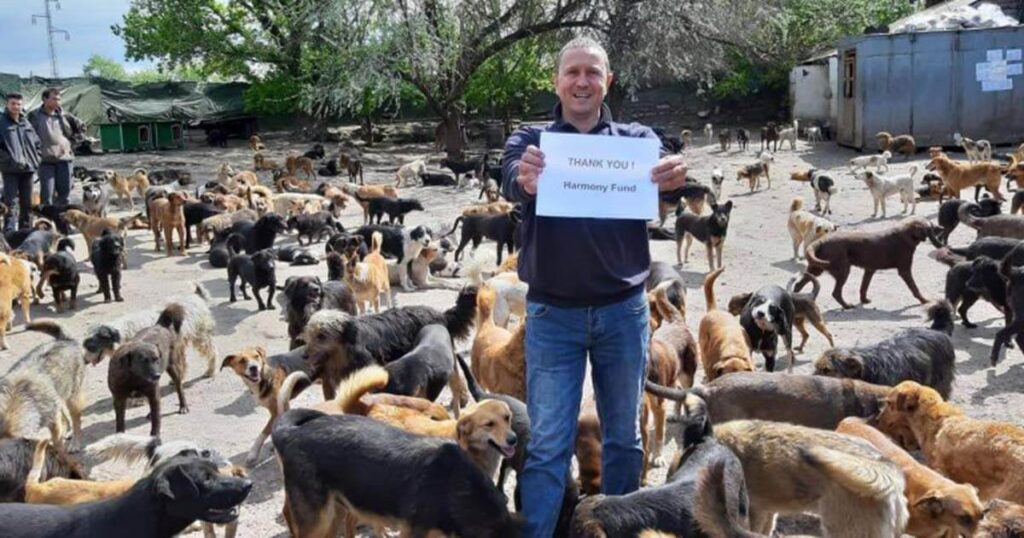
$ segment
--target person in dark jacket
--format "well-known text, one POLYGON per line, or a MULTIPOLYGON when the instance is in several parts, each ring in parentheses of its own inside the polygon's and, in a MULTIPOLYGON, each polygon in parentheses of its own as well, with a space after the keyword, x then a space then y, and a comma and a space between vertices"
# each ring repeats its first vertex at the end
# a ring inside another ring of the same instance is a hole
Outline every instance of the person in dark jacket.
POLYGON ((72 168, 74 156, 73 140, 82 134, 84 127, 81 121, 61 109, 61 91, 56 88, 48 88, 42 92, 43 103, 39 108, 29 114, 29 120, 41 142, 41 163, 38 171, 40 183, 40 198, 42 204, 67 205, 72 185, 72 168))
POLYGON ((0 174, 3 180, 3 200, 9 211, 4 223, 4 232, 13 231, 18 228, 25 229, 30 227, 33 176, 37 170, 41 161, 40 150, 40 142, 32 126, 23 112, 23 99, 21 94, 11 93, 6 95, 4 113, 0 115, 0 174))
MULTIPOLYGON (((532 427, 525 466, 520 478, 526 538, 549 538, 555 530, 572 453, 588 355, 602 432, 602 493, 621 496, 639 488, 643 457, 639 420, 640 403, 643 393, 649 335, 649 313, 644 284, 649 272, 650 256, 646 221, 638 220, 540 217, 536 215, 537 184, 543 180, 544 154, 539 148, 541 131, 606 136, 658 138, 648 126, 615 123, 603 101, 612 78, 605 50, 594 40, 579 37, 566 44, 560 52, 554 82, 559 101, 554 112, 554 122, 544 128, 525 128, 513 133, 507 141, 503 161, 503 191, 509 200, 522 204, 523 218, 518 230, 521 248, 518 261, 518 276, 529 284, 525 342, 526 352, 527 404, 532 427)), ((686 166, 680 155, 662 157, 650 174, 661 190, 673 190, 685 184, 686 166)))

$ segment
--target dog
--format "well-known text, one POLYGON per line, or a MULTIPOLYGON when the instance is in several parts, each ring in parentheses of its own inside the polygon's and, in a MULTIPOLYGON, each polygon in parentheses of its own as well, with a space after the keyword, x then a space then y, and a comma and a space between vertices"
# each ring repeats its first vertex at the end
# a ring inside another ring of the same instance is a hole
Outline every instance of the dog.
POLYGON ((249 147, 251 151, 256 152, 265 151, 266 147, 259 136, 254 134, 249 137, 249 147))
POLYGON ((958 132, 953 135, 954 143, 964 149, 970 163, 972 164, 990 161, 992 157, 992 148, 989 140, 974 140, 964 137, 958 132))
POLYGON ((496 201, 498 202, 480 203, 473 204, 463 208, 460 214, 464 217, 475 215, 498 215, 508 213, 515 209, 516 205, 506 201, 496 201))
POLYGON ((107 178, 108 183, 121 202, 123 208, 126 200, 132 212, 135 208, 132 191, 136 191, 141 199, 145 201, 145 191, 150 188, 150 183, 145 169, 136 169, 132 174, 126 177, 116 173, 110 174, 107 178))
POLYGON ((21 230, 5 237, 14 254, 20 253, 28 260, 33 263, 41 270, 45 256, 53 251, 61 238, 59 234, 53 231, 53 225, 48 221, 36 221, 32 230, 21 230), (21 237, 13 237, 16 233, 21 237))
POLYGON ((886 216, 886 198, 895 194, 899 194, 903 207, 901 214, 905 214, 909 205, 911 214, 916 214, 916 192, 914 186, 914 177, 917 171, 916 165, 912 165, 909 174, 892 177, 865 170, 857 174, 857 178, 864 182, 873 197, 873 209, 872 218, 876 217, 880 207, 884 219, 886 216))
POLYGON ((484 177, 486 162, 486 158, 484 157, 478 159, 465 161, 458 161, 450 158, 446 158, 441 161, 441 166, 452 171, 455 176, 459 187, 463 186, 463 175, 471 173, 475 173, 479 177, 484 177))
POLYGON ((713 288, 715 282, 724 269, 720 268, 711 272, 705 277, 704 288, 707 312, 699 324, 698 335, 700 350, 700 358, 707 381, 712 381, 724 375, 738 372, 754 370, 749 344, 743 325, 729 313, 717 309, 713 288))
POLYGON ((737 182, 746 179, 748 182, 750 193, 760 189, 760 179, 763 174, 767 180, 767 188, 771 189, 771 184, 768 164, 760 162, 744 166, 737 171, 737 182))
POLYGON ((694 238, 705 245, 707 253, 709 269, 713 271, 716 267, 715 260, 717 256, 717 266, 722 268, 722 255, 733 204, 731 199, 723 204, 710 203, 711 214, 706 216, 700 216, 685 212, 681 207, 677 209, 675 227, 677 263, 682 265, 688 262, 688 255, 691 244, 694 238), (684 240, 686 245, 683 257, 679 256, 684 240))
POLYGON ((283 306, 288 328, 291 350, 303 345, 301 336, 310 318, 315 312, 325 309, 343 311, 353 316, 357 314, 355 299, 351 289, 343 282, 336 280, 321 281, 319 277, 309 276, 292 276, 287 278, 279 296, 283 306))
POLYGON ((254 254, 258 251, 271 248, 278 234, 286 232, 288 228, 286 220, 278 214, 269 213, 260 217, 255 222, 244 220, 236 222, 218 236, 225 237, 235 232, 243 236, 244 240, 244 249, 246 254, 254 254))
POLYGON ((86 477, 86 472, 80 463, 65 451, 55 449, 50 443, 46 443, 46 457, 42 467, 33 470, 34 464, 35 450, 39 443, 35 439, 19 438, 0 439, 0 501, 7 503, 25 503, 27 482, 30 474, 34 472, 39 480, 48 480, 56 478, 82 479, 86 477))
POLYGON ((36 290, 36 295, 41 298, 45 296, 43 289, 44 283, 48 283, 54 295, 55 304, 58 313, 64 311, 66 301, 71 310, 75 310, 77 306, 77 294, 81 278, 74 255, 74 243, 69 239, 65 238, 59 240, 56 252, 45 256, 41 270, 40 278, 36 290), (70 295, 69 300, 64 296, 66 292, 70 295))
POLYGON ((74 209, 70 209, 61 214, 63 217, 82 233, 84 239, 86 244, 86 250, 91 251, 92 242, 102 234, 105 229, 123 235, 132 217, 122 219, 93 217, 80 210, 74 209))
POLYGON ((308 239, 306 244, 311 245, 315 242, 324 240, 324 235, 329 236, 332 232, 337 231, 336 222, 332 214, 326 211, 322 211, 312 214, 303 214, 290 217, 286 222, 288 231, 297 230, 297 239, 299 246, 303 245, 302 240, 304 236, 308 239))
POLYGON ((389 308, 395 307, 392 297, 387 263, 380 251, 383 238, 381 232, 374 232, 371 237, 371 250, 361 262, 355 256, 345 259, 345 281, 352 293, 356 304, 357 310, 360 314, 366 312, 366 302, 370 303, 375 313, 379 313, 382 301, 389 308))
POLYGON ((849 163, 850 171, 855 173, 859 170, 866 171, 868 167, 875 166, 875 173, 888 172, 888 162, 892 157, 891 151, 884 151, 878 154, 860 156, 850 159, 849 163))
POLYGON ((345 191, 354 197, 363 209, 363 220, 364 224, 369 224, 369 201, 375 198, 384 197, 395 199, 399 198, 399 194, 396 187, 389 185, 373 185, 369 186, 361 186, 356 189, 350 189, 345 191))
POLYGON ((746 343, 752 348, 760 352, 765 357, 765 368, 769 373, 775 370, 775 358, 777 351, 777 342, 780 337, 785 345, 789 362, 787 373, 792 373, 795 357, 792 344, 792 331, 795 315, 795 308, 791 294, 784 288, 774 285, 769 285, 756 290, 741 310, 739 321, 747 338, 746 343))
POLYGON ((1012 214, 998 214, 986 217, 977 216, 981 211, 978 204, 968 202, 959 206, 957 213, 958 218, 961 223, 976 230, 978 238, 993 236, 1006 237, 1016 239, 1024 239, 1024 216, 1012 214))
POLYGON ((389 224, 395 224, 404 225, 404 219, 405 215, 414 210, 423 211, 424 209, 419 200, 415 199, 406 199, 400 198, 394 199, 382 197, 369 200, 368 209, 370 216, 370 223, 374 223, 375 218, 377 224, 381 223, 384 214, 388 214, 389 224))
POLYGON ((161 236, 162 234, 168 257, 172 255, 173 234, 177 231, 179 240, 179 254, 184 256, 186 252, 186 221, 183 209, 188 200, 187 196, 180 192, 172 192, 165 198, 157 199, 150 202, 149 209, 150 226, 154 234, 156 250, 160 252, 161 236))
POLYGON ((240 281, 240 288, 243 299, 249 299, 246 288, 247 284, 251 286, 260 311, 271 309, 276 283, 276 264, 274 252, 270 249, 260 250, 253 254, 243 254, 239 251, 232 248, 229 244, 231 255, 227 268, 231 304, 236 302, 235 287, 236 281, 240 281), (265 304, 259 293, 262 288, 268 288, 268 296, 265 304))
POLYGON ((455 366, 456 361, 451 337, 444 325, 432 324, 423 327, 418 333, 410 351, 397 359, 385 365, 384 368, 388 375, 388 382, 381 390, 385 393, 426 399, 430 401, 436 400, 446 384, 451 384, 454 392, 459 385, 451 380, 453 376, 458 376, 455 366))
POLYGON ((1008 326, 1011 320, 1011 310, 1007 300, 1006 284, 1000 274, 1000 262, 985 256, 979 256, 973 260, 951 263, 945 280, 945 298, 957 312, 965 328, 972 329, 978 327, 968 319, 968 311, 980 298, 984 298, 1004 314, 1008 326))
MULTIPOLYGON (((871 303, 866 294, 875 271, 895 268, 915 298, 923 304, 927 302, 918 289, 911 270, 914 252, 918 244, 935 235, 928 220, 918 217, 908 217, 892 227, 879 231, 839 230, 811 243, 804 252, 808 262, 807 272, 818 277, 827 270, 836 280, 832 296, 845 310, 853 307, 843 300, 842 291, 852 266, 862 267, 864 271, 860 296, 862 304, 871 303)), ((804 277, 794 288, 798 293, 808 279, 804 277)))
POLYGON ((779 131, 776 122, 768 122, 761 130, 761 152, 767 149, 774 152, 778 151, 779 135, 779 131), (772 143, 774 143, 774 149, 772 149, 772 143))
POLYGON ((243 381, 246 387, 261 406, 268 410, 270 416, 266 425, 256 438, 246 457, 246 466, 251 468, 257 463, 262 446, 270 434, 273 426, 279 415, 278 399, 287 380, 290 385, 287 389, 290 396, 295 397, 311 384, 309 380, 316 380, 319 376, 305 359, 305 348, 294 348, 291 352, 268 356, 263 345, 256 345, 226 356, 221 363, 220 369, 229 368, 243 381), (305 376, 288 377, 295 372, 302 372, 305 376))
POLYGON ((252 169, 257 172, 262 171, 273 171, 281 169, 281 167, 279 163, 264 156, 263 153, 258 152, 253 155, 254 168, 252 169))
POLYGON ((477 296, 477 329, 471 349, 472 376, 485 388, 490 391, 508 395, 525 402, 526 396, 525 320, 521 320, 515 330, 511 331, 495 324, 492 314, 497 298, 495 290, 485 285, 480 287, 477 296))
POLYGON ((98 217, 106 217, 109 200, 106 190, 101 185, 91 184, 83 185, 82 198, 82 208, 87 214, 98 217))
POLYGON ((84 207, 78 204, 58 205, 46 204, 48 205, 33 205, 30 209, 31 213, 54 223, 59 233, 66 236, 71 234, 71 224, 64 218, 63 213, 71 209, 75 209, 80 211, 84 211, 84 207))
POLYGON ((99 282, 100 291, 103 295, 105 304, 110 302, 112 293, 115 301, 124 302, 121 292, 121 273, 125 258, 124 239, 106 229, 98 240, 94 241, 90 258, 97 278, 99 282))
POLYGON ((181 186, 185 186, 190 185, 193 181, 191 173, 181 169, 173 169, 158 170, 149 173, 148 177, 152 185, 164 185, 177 182, 181 186))
POLYGON ((915 154, 917 150, 916 141, 911 135, 902 135, 894 136, 887 132, 883 131, 876 134, 876 139, 878 143, 879 151, 890 151, 894 153, 903 154, 906 159, 915 154))
MULTIPOLYGON (((231 227, 236 223, 245 221, 250 222, 255 222, 260 216, 257 212, 251 209, 245 209, 232 213, 222 213, 205 218, 201 222, 197 230, 199 237, 205 240, 218 235, 223 235, 230 232, 231 227)), ((214 207, 218 211, 223 211, 215 207, 214 207)))
POLYGON ((721 150, 723 153, 727 151, 731 148, 733 137, 732 132, 728 129, 723 129, 719 131, 718 138, 721 150))
POLYGON ((252 482, 247 479, 223 475, 213 462, 203 458, 179 456, 172 458, 154 469, 135 486, 122 495, 111 499, 67 507, 32 504, 9 505, 0 511, 0 528, 5 529, 5 535, 15 537, 63 536, 70 538, 82 538, 99 535, 111 536, 124 535, 140 536, 144 535, 173 536, 183 531, 196 519, 212 523, 229 523, 237 520, 237 505, 244 501, 252 487, 252 482))
POLYGON ((748 130, 743 128, 739 128, 736 132, 736 136, 739 147, 741 151, 746 151, 748 147, 750 139, 750 134, 748 130))
POLYGON ((846 418, 835 431, 865 440, 883 455, 902 469, 906 479, 905 494, 908 503, 909 518, 905 533, 915 536, 973 536, 983 516, 984 508, 974 487, 956 483, 920 463, 880 432, 859 418, 846 418))
POLYGON ((796 143, 798 139, 799 126, 798 121, 794 119, 791 127, 787 127, 783 128, 778 131, 778 141, 780 145, 788 141, 791 147, 791 151, 795 151, 796 143))
MULTIPOLYGON (((793 326, 801 333, 801 343, 793 349, 797 353, 802 353, 808 336, 804 323, 809 321, 828 341, 830 346, 834 346, 833 337, 824 322, 819 308, 815 302, 820 289, 820 284, 814 276, 804 272, 803 275, 797 275, 791 278, 787 286, 787 290, 791 290, 797 279, 803 276, 809 278, 813 286, 812 293, 790 293, 794 305, 793 326)), ((734 316, 740 316, 754 294, 750 292, 733 295, 728 304, 728 311, 734 316)))
POLYGON ((13 326, 13 303, 16 299, 20 304, 23 320, 25 324, 31 323, 30 303, 30 295, 34 295, 30 270, 20 259, 4 254, 0 254, 0 350, 8 349, 6 338, 7 329, 13 326))
POLYGON ((1019 504, 1024 500, 1024 482, 1019 478, 1024 465, 1024 456, 1020 449, 1024 441, 1024 429, 1008 423, 970 418, 954 405, 944 402, 937 391, 912 381, 904 381, 893 389, 879 418, 879 422, 902 424, 909 428, 926 461, 927 465, 955 482, 974 486, 981 500, 1000 499, 1019 504))
POLYGON ((817 126, 810 126, 812 127, 807 127, 805 133, 809 144, 814 144, 822 142, 823 140, 821 128, 817 126))
POLYGON ((837 225, 824 218, 815 216, 809 212, 803 210, 803 198, 795 197, 791 203, 787 227, 793 243, 794 260, 799 260, 801 252, 805 250, 814 241, 838 229, 837 225))
POLYGON ((420 182, 424 187, 431 186, 451 186, 453 187, 459 185, 455 178, 451 175, 443 173, 431 173, 425 172, 419 175, 420 182))
POLYGON ((687 209, 699 216, 703 211, 707 199, 715 200, 711 189, 695 180, 687 178, 686 184, 672 191, 659 192, 659 226, 663 225, 665 219, 669 213, 679 207, 680 202, 685 201, 687 209))
POLYGON ((461 291, 454 307, 442 312, 426 306, 410 306, 396 307, 379 313, 354 317, 344 313, 330 310, 322 310, 313 314, 306 326, 304 334, 309 360, 323 371, 323 387, 325 400, 334 399, 336 385, 350 372, 371 364, 387 364, 406 354, 414 347, 415 337, 424 326, 435 323, 445 325, 454 340, 466 339, 473 325, 476 309, 477 287, 468 286, 461 291))
POLYGON ((206 220, 216 216, 221 215, 223 211, 210 204, 199 202, 187 202, 182 209, 184 215, 185 237, 185 245, 186 249, 191 247, 193 241, 192 232, 192 227, 196 227, 196 239, 199 244, 203 243, 206 234, 203 233, 202 226, 206 220))
POLYGON ((711 176, 711 184, 712 182, 711 192, 716 201, 722 200, 722 186, 724 182, 724 173, 721 168, 716 168, 713 169, 711 176))
POLYGON ((427 247, 432 242, 431 233, 426 227, 421 225, 413 228, 400 228, 376 225, 366 225, 355 230, 354 234, 361 236, 366 246, 371 243, 373 233, 377 232, 382 234, 382 255, 395 259, 399 267, 400 279, 404 291, 414 291, 408 272, 408 265, 410 261, 415 260, 423 248, 427 247))
POLYGON ((490 316, 494 324, 502 328, 507 328, 512 314, 516 315, 520 321, 526 319, 526 297, 528 290, 528 285, 520 280, 517 273, 513 271, 499 272, 485 282, 481 276, 482 264, 475 263, 469 265, 466 271, 468 281, 473 284, 479 286, 485 285, 495 293, 495 298, 490 306, 491 310, 490 316))
POLYGON ((934 170, 940 175, 947 189, 957 194, 957 199, 961 190, 976 185, 982 185, 998 200, 1005 200, 999 189, 1003 170, 999 164, 989 162, 974 164, 967 164, 954 162, 945 155, 941 154, 933 158, 927 166, 928 170, 934 170))
POLYGON ((507 248, 509 256, 513 253, 513 249, 518 247, 518 235, 516 231, 522 219, 522 209, 518 206, 508 213, 496 215, 477 215, 465 217, 461 216, 457 217, 449 232, 441 237, 447 237, 456 231, 460 223, 462 223, 462 232, 459 243, 454 256, 455 261, 459 261, 462 251, 471 241, 474 253, 484 238, 494 240, 497 244, 497 262, 500 266, 502 259, 502 251, 507 248))
MULTIPOLYGON (((953 230, 960 224, 959 212, 959 208, 970 203, 957 199, 942 202, 939 207, 937 220, 938 224, 942 229, 941 235, 939 237, 943 244, 948 244, 948 239, 953 230)), ((986 198, 981 200, 974 206, 969 209, 973 214, 973 216, 983 218, 1001 214, 1001 202, 993 198, 986 198)), ((1011 214, 1015 213, 1011 210, 1011 214)))
POLYGON ((750 500, 750 518, 752 530, 766 534, 771 531, 775 514, 812 511, 818 514, 825 534, 834 537, 880 537, 900 536, 909 518, 904 493, 905 481, 901 470, 866 443, 843 434, 791 424, 751 420, 740 420, 715 425, 714 438, 733 451, 742 464, 750 500))
POLYGON ((710 123, 706 123, 703 129, 703 131, 707 144, 711 145, 713 138, 713 125, 710 123))
POLYGON ((355 184, 358 177, 358 185, 364 185, 363 166, 359 157, 342 152, 339 157, 339 163, 346 171, 348 175, 349 184, 355 184))
POLYGON ((826 351, 815 362, 815 374, 836 377, 848 377, 876 384, 894 386, 905 380, 913 380, 936 389, 943 398, 948 398, 951 393, 955 367, 955 354, 951 337, 954 324, 952 306, 946 301, 931 304, 927 312, 930 328, 915 328, 907 329, 874 345, 851 348, 836 348, 826 351))
POLYGON ((26 324, 26 330, 41 332, 52 337, 52 341, 39 344, 13 364, 0 380, 0 438, 14 437, 35 438, 37 431, 43 429, 49 430, 52 444, 59 450, 65 449, 65 425, 69 421, 72 431, 72 447, 81 441, 81 417, 86 403, 83 388, 85 366, 80 345, 58 324, 51 321, 38 321, 26 324))
POLYGON ((519 523, 508 513, 504 498, 461 448, 449 441, 424 437, 360 416, 331 416, 312 410, 293 410, 279 417, 271 435, 283 470, 286 496, 284 515, 290 531, 294 536, 321 536, 338 528, 347 512, 360 519, 397 522, 404 532, 413 535, 424 535, 434 530, 454 535, 502 538, 520 536, 519 523), (345 452, 346 458, 334 457, 339 451, 345 452), (372 482, 372 490, 365 487, 372 482), (442 482, 448 486, 438 488, 442 482))
POLYGON ((978 538, 1010 538, 1024 534, 1024 506, 997 499, 993 499, 985 504, 984 516, 974 536, 978 538))
POLYGON ((407 163, 398 168, 395 175, 396 179, 395 187, 398 188, 415 185, 416 181, 421 175, 426 173, 426 162, 422 158, 408 163, 407 163))
POLYGON ((1002 346, 1006 345, 1011 337, 1024 349, 1024 270, 1021 266, 1021 249, 1018 245, 1011 250, 1001 262, 999 271, 1000 275, 1006 283, 1008 311, 1010 322, 996 333, 990 356, 990 363, 994 368, 998 363, 1002 346))

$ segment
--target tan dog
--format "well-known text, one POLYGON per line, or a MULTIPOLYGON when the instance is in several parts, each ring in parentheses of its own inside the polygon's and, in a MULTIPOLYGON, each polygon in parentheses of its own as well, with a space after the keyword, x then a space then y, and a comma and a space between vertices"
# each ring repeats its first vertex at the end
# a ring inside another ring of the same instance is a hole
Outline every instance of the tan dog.
POLYGON ((258 172, 261 171, 273 171, 281 168, 277 162, 266 157, 261 153, 256 153, 253 155, 254 165, 254 171, 258 172))
MULTIPOLYGON (((1007 178, 1015 182, 1018 190, 1024 190, 1024 158, 1019 158, 1015 155, 1012 155, 1010 163, 1006 169, 1007 178)), ((1011 213, 1015 213, 1015 211, 1011 211, 1011 213)))
POLYGON ((133 479, 104 481, 97 481, 56 477, 43 482, 42 478, 45 471, 45 462, 47 447, 51 445, 48 440, 41 440, 37 442, 33 457, 33 463, 25 482, 25 502, 31 504, 70 505, 104 500, 116 497, 128 491, 137 482, 133 479))
POLYGON ((894 154, 902 154, 909 158, 916 153, 916 140, 910 135, 902 135, 894 136, 887 132, 882 131, 876 134, 876 138, 880 152, 890 151, 894 154))
POLYGON ((266 147, 259 136, 255 134, 249 137, 249 146, 252 151, 256 152, 260 152, 266 150, 266 147))
POLYGON ((150 188, 150 184, 147 173, 144 169, 136 169, 132 174, 126 177, 116 173, 114 173, 108 176, 108 183, 112 189, 118 196, 122 203, 127 199, 129 207, 134 211, 135 207, 132 195, 132 191, 137 191, 141 200, 145 201, 145 191, 150 188))
POLYGON ((350 185, 346 185, 342 187, 349 194, 353 196, 363 209, 364 224, 369 223, 369 210, 368 205, 370 200, 376 198, 385 197, 395 199, 399 197, 398 191, 396 187, 391 185, 362 185, 358 187, 354 187, 350 185))
POLYGON ((380 312, 381 301, 389 307, 393 307, 392 301, 389 275, 386 261, 381 254, 382 233, 374 232, 371 238, 371 250, 360 263, 357 256, 345 257, 345 280, 352 291, 360 314, 366 312, 366 301, 372 305, 374 312, 380 312))
POLYGON ((482 204, 474 204, 464 207, 461 213, 462 216, 483 215, 495 215, 508 213, 514 209, 515 204, 505 201, 496 201, 482 204))
POLYGON ((1007 502, 1002 500, 995 499, 988 502, 985 506, 984 517, 977 531, 973 538, 1018 538, 1024 535, 1024 506, 1007 502))
POLYGON ((313 160, 304 156, 290 155, 286 157, 285 167, 288 176, 295 176, 296 172, 300 170, 304 172, 309 180, 315 179, 314 164, 313 160))
POLYGON ((794 259, 800 259, 800 253, 815 240, 837 229, 836 225, 825 218, 819 217, 803 209, 804 202, 802 198, 796 196, 791 203, 787 227, 793 243, 794 259))
POLYGON ((308 181, 300 180, 294 176, 289 174, 277 177, 274 181, 275 186, 280 193, 311 193, 314 189, 313 185, 308 181))
POLYGON ((161 235, 163 235, 166 248, 167 256, 171 256, 173 248, 173 233, 177 231, 179 238, 179 254, 185 256, 185 220, 183 208, 188 199, 186 194, 179 192, 172 192, 165 198, 152 199, 149 206, 150 229, 154 234, 156 252, 161 250, 161 235))
POLYGON ((966 188, 977 185, 984 186, 997 200, 1005 200, 999 190, 1002 173, 1002 169, 998 163, 985 163, 971 164, 955 162, 944 155, 938 155, 931 160, 927 168, 938 172, 948 190, 957 193, 958 199, 960 191, 966 188))
POLYGON ((1024 428, 1004 422, 974 419, 967 416, 956 406, 943 401, 937 391, 911 381, 905 381, 896 386, 888 396, 879 420, 890 423, 903 424, 909 427, 929 466, 956 482, 971 484, 977 488, 981 499, 988 500, 997 498, 1024 505, 1024 428))
POLYGON ((481 386, 490 391, 508 395, 524 401, 526 396, 525 363, 525 319, 512 332, 494 323, 493 312, 497 296, 495 290, 488 285, 480 286, 477 298, 477 329, 471 349, 471 371, 481 386))
POLYGON ((423 159, 419 159, 403 165, 396 171, 396 180, 395 187, 402 187, 412 185, 416 185, 419 180, 421 175, 426 172, 426 164, 423 159))
POLYGON ((866 440, 885 457, 902 468, 906 480, 905 493, 909 507, 910 518, 905 532, 914 536, 972 536, 982 518, 984 509, 975 489, 971 486, 956 483, 920 463, 882 433, 859 418, 849 416, 840 423, 835 431, 866 440))
POLYGON ((113 233, 119 235, 124 236, 124 232, 132 217, 122 219, 118 219, 113 217, 95 217, 77 209, 69 209, 61 214, 63 218, 77 228, 83 235, 86 244, 87 260, 91 254, 91 246, 94 240, 98 239, 105 230, 109 230, 113 233))
POLYGON ((0 350, 7 350, 6 333, 13 325, 13 310, 12 306, 15 299, 19 301, 22 311, 22 316, 25 324, 31 323, 30 304, 30 295, 34 293, 32 286, 31 276, 24 264, 6 254, 0 253, 0 350))
POLYGON ((779 422, 752 420, 740 420, 714 425, 714 436, 733 451, 742 463, 750 501, 750 530, 766 534, 771 530, 774 514, 786 514, 812 511, 820 516, 824 535, 833 538, 891 538, 900 536, 908 519, 904 489, 905 485, 902 471, 862 440, 834 432, 779 422))
POLYGON ((721 268, 707 275, 704 284, 707 312, 700 321, 698 335, 701 362, 703 366, 706 382, 711 381, 726 374, 744 371, 754 371, 750 349, 744 329, 737 319, 729 313, 717 309, 713 288, 715 282, 725 268, 721 268))
POLYGON ((602 435, 595 400, 589 397, 582 403, 580 413, 578 418, 574 450, 578 465, 578 487, 583 495, 594 495, 601 493, 601 483, 602 469, 601 465, 602 443, 602 435))

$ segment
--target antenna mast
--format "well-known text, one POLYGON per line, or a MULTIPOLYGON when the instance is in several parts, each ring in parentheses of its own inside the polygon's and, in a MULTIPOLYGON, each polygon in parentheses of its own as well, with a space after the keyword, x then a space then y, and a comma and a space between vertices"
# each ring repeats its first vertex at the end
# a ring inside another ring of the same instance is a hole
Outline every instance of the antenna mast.
POLYGON ((43 19, 46 25, 47 37, 50 57, 51 75, 54 78, 58 78, 58 74, 56 50, 53 38, 54 34, 63 34, 66 42, 70 40, 70 33, 62 29, 53 26, 53 17, 50 7, 51 3, 55 5, 57 10, 61 10, 59 0, 43 0, 44 4, 44 14, 36 14, 32 15, 32 25, 36 24, 38 19, 43 19))

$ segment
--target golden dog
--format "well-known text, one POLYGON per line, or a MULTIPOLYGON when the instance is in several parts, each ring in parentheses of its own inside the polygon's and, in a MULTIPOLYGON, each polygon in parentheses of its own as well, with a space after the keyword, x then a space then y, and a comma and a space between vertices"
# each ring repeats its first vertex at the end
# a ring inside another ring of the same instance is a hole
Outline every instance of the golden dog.
POLYGON ((30 296, 33 292, 31 276, 25 265, 18 260, 6 254, 0 253, 0 350, 7 350, 6 335, 8 329, 13 326, 13 302, 16 298, 20 302, 24 324, 31 323, 30 305, 30 296))
POLYGON ((273 171, 281 168, 277 162, 266 157, 261 153, 256 153, 253 155, 254 165, 254 171, 273 171))
POLYGON ((252 151, 256 152, 265 151, 266 147, 259 136, 254 133, 249 139, 249 146, 252 151))
POLYGON ((132 195, 132 191, 137 191, 141 200, 145 201, 145 191, 150 188, 150 184, 147 173, 144 169, 136 169, 132 174, 126 177, 116 173, 114 173, 108 176, 108 183, 112 189, 118 196, 122 203, 127 199, 129 207, 134 211, 135 207, 132 195))
POLYGON ((156 252, 161 250, 161 235, 163 235, 166 248, 167 256, 171 256, 173 248, 173 233, 177 231, 179 238, 179 254, 185 256, 185 220, 183 208, 188 199, 186 195, 180 192, 172 192, 165 198, 153 199, 150 203, 149 208, 150 228, 154 235, 156 252))
POLYGON ((91 254, 91 246, 94 240, 98 239, 106 229, 112 233, 123 236, 125 229, 133 217, 119 219, 112 217, 95 217, 77 209, 69 209, 61 214, 64 218, 82 233, 86 244, 87 260, 91 254))
POLYGON ((485 285, 480 287, 477 298, 477 329, 471 349, 471 370, 473 375, 484 388, 491 391, 512 396, 525 402, 526 385, 525 376, 525 320, 521 321, 513 332, 495 324, 492 314, 497 296, 493 288, 485 285))
POLYGON ((288 176, 295 176, 295 173, 300 170, 304 172, 309 180, 315 179, 314 164, 313 160, 304 156, 290 155, 286 157, 285 167, 288 176))
POLYGON ((701 361, 707 383, 726 374, 743 371, 754 371, 750 349, 745 331, 736 318, 727 312, 718 310, 713 288, 715 282, 725 268, 720 268, 706 276, 704 286, 707 312, 699 323, 698 336, 701 361))
POLYGON ((380 312, 381 298, 388 307, 393 307, 391 296, 390 280, 386 261, 380 252, 383 235, 379 232, 374 232, 371 238, 371 250, 360 263, 358 256, 354 255, 345 259, 345 280, 352 291, 358 308, 359 313, 364 313, 366 309, 365 303, 369 301, 375 312, 380 312))
POLYGON ((977 185, 983 185, 997 200, 1005 200, 999 190, 1002 173, 1002 169, 999 164, 990 162, 971 164, 954 162, 945 155, 938 155, 929 162, 928 169, 937 171, 949 191, 956 192, 959 199, 960 190, 977 185))

